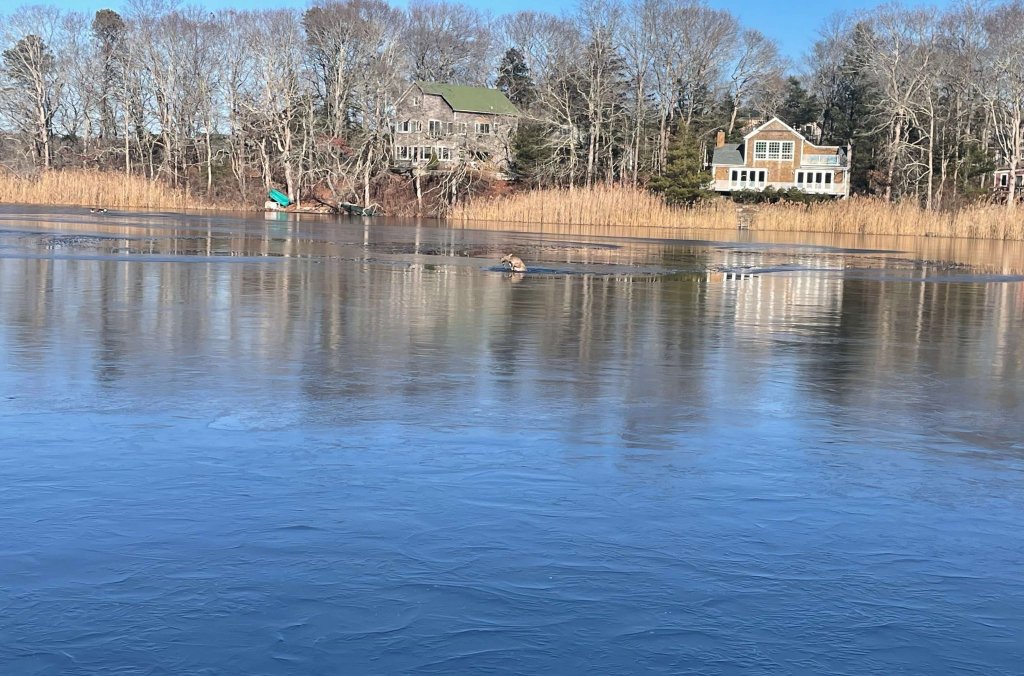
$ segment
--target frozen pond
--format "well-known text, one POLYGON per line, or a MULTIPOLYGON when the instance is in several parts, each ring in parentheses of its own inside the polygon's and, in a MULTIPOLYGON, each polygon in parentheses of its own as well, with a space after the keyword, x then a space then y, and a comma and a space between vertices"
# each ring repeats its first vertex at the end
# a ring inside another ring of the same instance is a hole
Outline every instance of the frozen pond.
POLYGON ((782 245, 735 233, 697 240, 496 232, 382 221, 123 214, 4 206, 0 216, 0 673, 55 674, 1020 674, 1024 658, 1024 289, 1014 257, 991 264, 876 243, 782 245), (513 250, 533 269, 517 277, 502 273, 496 260, 513 250))

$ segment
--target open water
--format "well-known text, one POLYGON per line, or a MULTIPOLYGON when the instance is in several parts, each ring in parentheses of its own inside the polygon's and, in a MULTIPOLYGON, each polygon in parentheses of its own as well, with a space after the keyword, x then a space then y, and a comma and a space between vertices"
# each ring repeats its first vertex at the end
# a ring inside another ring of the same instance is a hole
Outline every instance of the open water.
POLYGON ((1024 674, 1024 284, 1015 263, 933 259, 902 247, 769 242, 738 233, 692 240, 498 232, 383 221, 108 213, 4 206, 0 219, 0 674, 47 674, 1024 674), (532 268, 523 276, 503 273, 496 260, 512 250, 532 268))

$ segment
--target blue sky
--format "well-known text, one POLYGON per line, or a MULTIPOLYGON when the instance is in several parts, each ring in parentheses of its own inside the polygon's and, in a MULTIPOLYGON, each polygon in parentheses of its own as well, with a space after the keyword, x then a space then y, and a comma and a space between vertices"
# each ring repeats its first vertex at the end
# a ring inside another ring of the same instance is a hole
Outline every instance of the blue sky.
MULTIPOLYGON (((729 10, 738 16, 746 27, 758 29, 779 43, 784 53, 796 62, 816 39, 818 29, 829 16, 838 12, 851 12, 880 5, 881 0, 706 0, 713 7, 729 10)), ((467 4, 499 14, 509 13, 520 10, 536 10, 556 12, 572 9, 576 0, 462 0, 467 4)), ((192 0, 191 4, 212 9, 231 7, 243 9, 258 9, 308 6, 310 0, 192 0)), ((125 3, 119 0, 32 0, 40 4, 52 4, 62 7, 90 12, 107 7, 120 11, 125 3)), ((900 0, 902 6, 949 6, 953 0, 900 0)), ((403 6, 406 0, 392 0, 392 4, 403 6)))

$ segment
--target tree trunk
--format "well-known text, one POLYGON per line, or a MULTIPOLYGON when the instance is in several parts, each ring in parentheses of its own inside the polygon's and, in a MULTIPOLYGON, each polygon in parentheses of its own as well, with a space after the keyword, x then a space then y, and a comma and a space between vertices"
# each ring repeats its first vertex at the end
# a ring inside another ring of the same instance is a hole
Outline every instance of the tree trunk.
POLYGON ((884 200, 891 203, 892 197, 892 185, 894 180, 896 164, 896 157, 898 152, 898 148, 902 138, 902 117, 898 116, 894 122, 888 161, 886 177, 886 184, 884 192, 884 200))
POLYGON ((934 151, 935 123, 934 110, 932 110, 929 121, 929 130, 928 149, 927 153, 928 159, 928 174, 926 204, 926 210, 931 211, 933 207, 934 169, 934 151))

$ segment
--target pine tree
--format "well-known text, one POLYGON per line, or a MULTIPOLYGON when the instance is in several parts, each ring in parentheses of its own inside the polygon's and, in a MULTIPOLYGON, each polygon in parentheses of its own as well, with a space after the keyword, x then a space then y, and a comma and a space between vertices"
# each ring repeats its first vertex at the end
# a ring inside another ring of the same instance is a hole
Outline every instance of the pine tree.
POLYGON ((668 161, 663 175, 650 179, 649 188, 653 191, 662 194, 668 204, 692 204, 710 198, 713 194, 709 187, 712 175, 704 169, 700 146, 689 127, 680 123, 668 152, 668 161))
POLYGON ((498 70, 499 76, 496 81, 497 88, 503 92, 515 106, 527 108, 536 100, 536 88, 531 78, 529 69, 521 52, 514 48, 510 48, 506 51, 498 70))
POLYGON ((874 75, 868 65, 871 27, 860 22, 852 31, 851 41, 844 54, 839 69, 839 79, 835 82, 823 112, 823 142, 838 145, 852 144, 851 189, 857 193, 869 193, 877 188, 877 178, 880 174, 878 163, 884 139, 882 128, 872 116, 873 103, 880 98, 874 75))
POLYGON ((548 125, 524 119, 520 121, 511 142, 512 157, 510 167, 511 172, 516 179, 534 187, 544 187, 547 183, 548 175, 553 168, 554 160, 552 152, 547 143, 551 130, 548 125))
POLYGON ((796 77, 787 78, 786 96, 778 112, 779 117, 791 126, 796 127, 816 121, 818 117, 818 105, 816 99, 807 92, 796 77))

